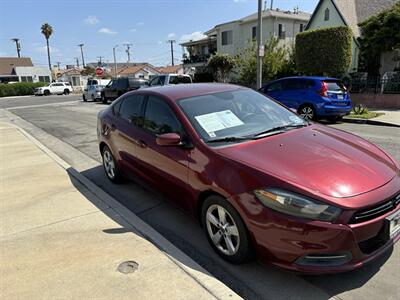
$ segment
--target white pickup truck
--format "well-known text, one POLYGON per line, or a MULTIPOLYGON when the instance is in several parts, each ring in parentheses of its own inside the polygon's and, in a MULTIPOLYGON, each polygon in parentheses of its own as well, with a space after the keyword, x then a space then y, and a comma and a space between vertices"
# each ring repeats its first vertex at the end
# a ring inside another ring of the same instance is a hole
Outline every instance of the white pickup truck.
POLYGON ((41 95, 59 94, 63 94, 68 95, 73 90, 71 84, 67 82, 54 82, 50 84, 49 85, 37 88, 35 88, 34 93, 36 96, 41 95))

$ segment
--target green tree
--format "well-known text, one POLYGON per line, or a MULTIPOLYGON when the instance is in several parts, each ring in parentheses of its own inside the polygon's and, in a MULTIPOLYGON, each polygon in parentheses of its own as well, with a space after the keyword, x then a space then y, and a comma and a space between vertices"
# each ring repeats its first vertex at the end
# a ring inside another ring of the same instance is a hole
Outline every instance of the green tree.
POLYGON ((226 82, 228 78, 229 74, 235 67, 235 59, 233 56, 226 54, 220 54, 216 53, 218 54, 212 55, 208 61, 208 66, 210 69, 215 79, 219 82, 226 82))
POLYGON ((89 66, 85 66, 83 70, 81 71, 81 75, 89 75, 94 76, 96 75, 95 68, 89 66))
POLYGON ((49 39, 53 32, 53 30, 52 26, 47 23, 44 23, 41 27, 41 32, 44 36, 46 40, 47 49, 48 59, 49 68, 51 71, 52 67, 51 69, 50 49, 49 44, 49 39))
POLYGON ((359 24, 361 29, 362 37, 358 39, 360 46, 360 67, 371 73, 375 73, 379 72, 380 64, 380 59, 381 53, 395 49, 400 49, 400 1, 391 8, 371 17, 359 24))
MULTIPOLYGON (((290 49, 283 46, 279 46, 279 39, 272 37, 264 45, 265 49, 265 53, 262 64, 263 76, 262 81, 265 82, 274 79, 281 74, 285 76, 292 75, 293 65, 294 64, 290 49)), ((253 40, 237 57, 237 61, 239 81, 247 85, 254 85, 256 81, 256 67, 257 63, 256 48, 257 50, 256 44, 253 40)))

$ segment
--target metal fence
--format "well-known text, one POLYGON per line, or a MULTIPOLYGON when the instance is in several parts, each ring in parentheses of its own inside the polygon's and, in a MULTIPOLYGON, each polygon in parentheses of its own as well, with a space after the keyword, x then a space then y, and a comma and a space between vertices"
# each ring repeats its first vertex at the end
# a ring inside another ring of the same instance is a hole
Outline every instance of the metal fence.
POLYGON ((370 75, 366 73, 359 73, 353 74, 349 77, 343 79, 345 84, 352 93, 367 93, 382 94, 380 93, 395 94, 400 93, 400 72, 395 72, 391 74, 377 75, 370 75))

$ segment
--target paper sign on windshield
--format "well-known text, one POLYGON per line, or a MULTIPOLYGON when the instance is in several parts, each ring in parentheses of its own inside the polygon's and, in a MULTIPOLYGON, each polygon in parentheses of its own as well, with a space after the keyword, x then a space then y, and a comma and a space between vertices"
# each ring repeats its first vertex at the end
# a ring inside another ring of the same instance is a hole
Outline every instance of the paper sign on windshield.
POLYGON ((204 130, 211 136, 210 133, 212 134, 216 131, 237 126, 245 124, 230 110, 226 110, 224 111, 216 112, 203 115, 197 116, 195 118, 204 130))

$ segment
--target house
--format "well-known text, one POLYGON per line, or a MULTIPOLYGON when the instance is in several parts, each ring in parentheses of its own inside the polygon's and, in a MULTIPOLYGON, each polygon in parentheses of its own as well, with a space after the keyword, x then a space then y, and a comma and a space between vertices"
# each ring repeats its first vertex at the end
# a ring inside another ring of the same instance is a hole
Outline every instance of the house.
MULTIPOLYGON (((196 41, 189 41, 180 45, 185 47, 189 55, 184 56, 183 62, 185 68, 195 67, 196 69, 205 67, 209 56, 216 52, 223 54, 237 55, 248 46, 250 42, 255 40, 257 35, 257 26, 258 14, 255 13, 240 19, 217 25, 209 31, 205 32, 206 38, 196 41)), ((310 17, 310 14, 298 10, 288 11, 282 10, 278 9, 266 9, 262 11, 262 41, 264 42, 272 37, 276 37, 279 41, 279 45, 291 47, 294 43, 296 34, 303 31, 310 17)))
MULTIPOLYGON (((355 72, 358 68, 359 44, 357 40, 361 35, 360 27, 357 25, 370 17, 384 10, 392 7, 398 0, 320 0, 317 5, 309 21, 306 26, 306 30, 326 27, 339 26, 349 26, 351 29, 353 34, 352 45, 352 60, 349 72, 355 72)), ((381 74, 382 74, 388 71, 393 71, 395 63, 393 58, 397 54, 394 52, 384 54, 381 58, 381 74)))
MULTIPOLYGON (((310 14, 298 10, 290 11, 285 11, 278 9, 267 9, 262 12, 262 41, 265 42, 272 36, 278 38, 280 45, 292 46, 295 40, 295 36, 298 32, 302 32, 310 17, 310 14)), ((257 35, 257 13, 241 18, 241 19, 221 24, 204 33, 209 36, 216 36, 218 53, 225 53, 233 55, 240 54, 241 49, 246 48, 251 40, 255 40, 257 35)))
POLYGON ((86 83, 88 76, 82 75, 81 74, 81 73, 83 69, 75 67, 67 69, 61 70, 60 69, 57 75, 57 81, 62 82, 69 82, 72 86, 75 91, 82 91, 86 83))
POLYGON ((177 65, 162 67, 157 67, 156 70, 161 74, 185 74, 185 72, 182 64, 177 65))
POLYGON ((133 66, 129 66, 120 68, 117 68, 116 72, 116 76, 119 77, 126 77, 141 78, 146 79, 148 80, 157 75, 161 73, 157 70, 157 68, 147 63, 143 63, 145 64, 137 64, 133 66))
POLYGON ((17 57, 0 57, 0 83, 15 82, 51 82, 51 72, 47 68, 39 67, 34 67, 30 58, 26 57, 19 58, 17 57))

